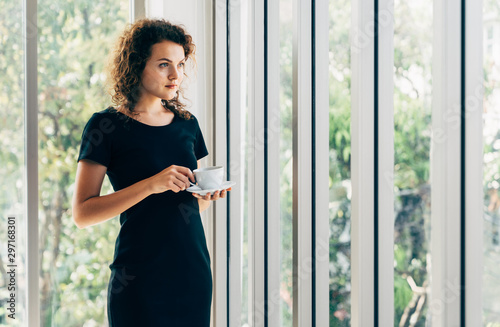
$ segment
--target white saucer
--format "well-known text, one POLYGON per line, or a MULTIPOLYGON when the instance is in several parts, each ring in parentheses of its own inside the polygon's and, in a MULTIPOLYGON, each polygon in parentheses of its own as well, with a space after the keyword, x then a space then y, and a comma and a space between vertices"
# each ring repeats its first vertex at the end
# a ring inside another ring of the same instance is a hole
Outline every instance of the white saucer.
POLYGON ((216 191, 221 191, 227 189, 232 186, 236 184, 236 182, 232 181, 226 181, 222 183, 222 185, 217 189, 202 189, 197 185, 191 186, 185 190, 189 192, 198 194, 202 196, 206 195, 208 193, 213 193, 216 191))

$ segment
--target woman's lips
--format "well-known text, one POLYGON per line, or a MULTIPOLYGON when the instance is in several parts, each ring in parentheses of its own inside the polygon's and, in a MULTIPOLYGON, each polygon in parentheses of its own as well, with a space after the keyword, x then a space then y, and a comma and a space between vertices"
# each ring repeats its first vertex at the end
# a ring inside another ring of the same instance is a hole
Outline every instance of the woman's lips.
POLYGON ((167 85, 166 87, 172 89, 174 89, 178 86, 176 85, 167 85))

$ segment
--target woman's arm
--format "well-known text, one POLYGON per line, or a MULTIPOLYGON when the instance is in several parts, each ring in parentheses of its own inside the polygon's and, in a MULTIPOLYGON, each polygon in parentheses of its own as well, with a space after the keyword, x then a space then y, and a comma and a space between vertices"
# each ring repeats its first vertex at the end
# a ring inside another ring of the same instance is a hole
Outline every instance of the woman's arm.
POLYGON ((149 178, 143 180, 123 189, 107 195, 100 196, 100 192, 102 184, 107 168, 102 165, 86 159, 79 161, 76 174, 75 189, 72 202, 73 212, 73 219, 78 228, 84 228, 110 219, 118 215, 139 202, 151 194, 164 192, 168 190, 172 190, 176 193, 189 187, 189 178, 194 181, 194 177, 188 167, 172 166, 165 169, 161 172, 149 178))
POLYGON ((204 211, 209 208, 210 204, 210 200, 205 200, 201 198, 198 198, 199 207, 200 213, 204 211))

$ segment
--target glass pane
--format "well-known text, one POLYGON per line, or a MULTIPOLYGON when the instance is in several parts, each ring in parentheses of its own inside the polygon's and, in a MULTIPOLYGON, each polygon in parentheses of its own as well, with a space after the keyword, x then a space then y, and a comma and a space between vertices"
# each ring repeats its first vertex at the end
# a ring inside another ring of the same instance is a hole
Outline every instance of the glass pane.
POLYGON ((292 167, 293 157, 292 134, 292 101, 293 97, 292 84, 292 52, 293 22, 292 15, 293 9, 291 0, 280 0, 280 12, 279 16, 280 22, 280 30, 279 34, 280 42, 280 96, 280 156, 280 198, 281 244, 280 255, 281 259, 280 278, 280 288, 281 302, 280 306, 281 318, 281 326, 292 326, 293 320, 293 236, 292 230, 293 226, 292 216, 293 210, 293 205, 292 201, 293 197, 293 172, 292 167))
POLYGON ((500 22, 500 7, 497 0, 484 0, 483 27, 484 52, 483 59, 485 83, 484 90, 483 136, 484 140, 484 176, 483 180, 484 190, 484 238, 483 242, 484 258, 483 289, 483 325, 489 327, 500 327, 500 277, 498 273, 498 268, 500 261, 500 144, 500 22))
POLYGON ((394 29, 394 106, 395 150, 394 185, 395 189, 394 290, 394 326, 425 326, 429 321, 427 308, 430 286, 429 282, 430 272, 430 231, 431 189, 429 176, 430 170, 431 120, 431 80, 433 1, 429 0, 413 2, 395 0, 394 29))
MULTIPOLYGON (((38 7, 39 50, 39 177, 40 215, 39 219, 40 255, 40 316, 42 326, 107 326, 106 308, 107 286, 110 274, 109 265, 113 258, 114 241, 119 229, 119 222, 116 218, 80 231, 72 221, 71 204, 76 168, 76 162, 83 128, 93 112, 105 109, 110 103, 110 98, 104 90, 104 70, 108 53, 117 36, 128 20, 128 0, 85 1, 41 0, 38 7)), ((112 191, 109 180, 105 177, 102 194, 112 191)))
POLYGON ((350 167, 351 153, 350 124, 351 116, 350 81, 351 77, 350 58, 350 48, 351 0, 330 0, 329 8, 329 149, 330 164, 329 169, 329 206, 330 230, 329 251, 330 255, 329 308, 329 326, 350 326, 351 318, 351 233, 351 171, 350 167))
POLYGON ((26 326, 26 257, 25 242, 26 220, 24 216, 24 194, 26 190, 26 185, 23 179, 26 162, 24 154, 25 142, 24 125, 24 93, 24 64, 23 9, 23 1, 17 0, 0 0, 0 47, 1 51, 0 60, 0 121, 0 326, 26 326))

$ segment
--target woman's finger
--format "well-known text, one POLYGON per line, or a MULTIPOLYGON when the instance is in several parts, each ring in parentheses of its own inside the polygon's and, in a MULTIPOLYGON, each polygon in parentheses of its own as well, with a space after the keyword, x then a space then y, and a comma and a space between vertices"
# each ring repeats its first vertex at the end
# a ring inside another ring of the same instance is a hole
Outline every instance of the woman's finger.
POLYGON ((176 183, 182 190, 183 186, 184 188, 185 189, 191 186, 190 183, 189 177, 178 172, 175 172, 174 175, 175 176, 177 180, 176 183))
POLYGON ((173 183, 175 187, 176 186, 179 190, 173 191, 176 192, 185 190, 185 188, 186 188, 184 183, 181 180, 175 179, 173 180, 172 181, 172 185, 173 183))
POLYGON ((186 167, 178 166, 177 167, 176 166, 178 172, 179 171, 185 178, 186 179, 182 178, 183 182, 184 180, 189 186, 189 181, 195 182, 195 178, 194 175, 190 169, 186 167))

